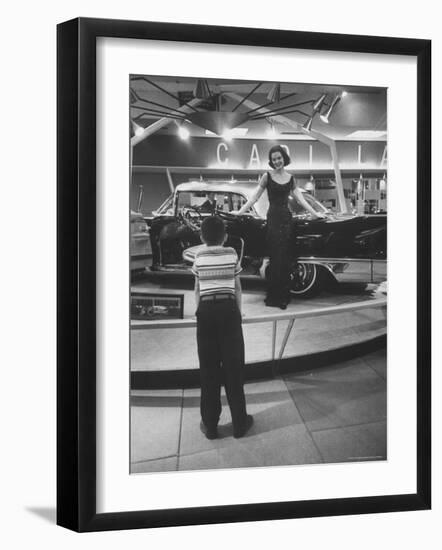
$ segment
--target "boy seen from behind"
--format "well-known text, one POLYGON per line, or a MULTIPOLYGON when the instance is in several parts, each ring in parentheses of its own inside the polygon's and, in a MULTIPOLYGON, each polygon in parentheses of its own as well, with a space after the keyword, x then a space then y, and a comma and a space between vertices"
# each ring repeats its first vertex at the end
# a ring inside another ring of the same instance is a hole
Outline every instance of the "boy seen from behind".
POLYGON ((195 276, 195 288, 197 327, 197 343, 200 369, 201 391, 201 430, 208 439, 215 439, 218 435, 217 428, 222 408, 220 396, 221 384, 224 384, 233 424, 233 436, 237 438, 242 437, 249 430, 253 423, 253 417, 247 414, 243 384, 244 346, 241 319, 241 287, 239 277, 241 269, 236 252, 232 247, 223 247, 226 237, 225 227, 221 218, 214 216, 206 217, 201 226, 201 238, 205 246, 197 253, 192 270, 195 276))

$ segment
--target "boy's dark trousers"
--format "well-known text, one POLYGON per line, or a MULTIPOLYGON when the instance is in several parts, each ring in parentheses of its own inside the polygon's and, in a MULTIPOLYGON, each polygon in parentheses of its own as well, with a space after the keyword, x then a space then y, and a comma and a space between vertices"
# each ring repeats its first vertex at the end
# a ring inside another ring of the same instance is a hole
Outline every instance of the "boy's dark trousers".
POLYGON ((221 412, 220 387, 224 384, 232 418, 233 429, 241 429, 247 417, 243 383, 244 345, 240 313, 236 301, 232 295, 232 299, 208 301, 200 300, 197 312, 197 341, 200 366, 201 394, 201 413, 202 421, 208 429, 216 428, 221 412))

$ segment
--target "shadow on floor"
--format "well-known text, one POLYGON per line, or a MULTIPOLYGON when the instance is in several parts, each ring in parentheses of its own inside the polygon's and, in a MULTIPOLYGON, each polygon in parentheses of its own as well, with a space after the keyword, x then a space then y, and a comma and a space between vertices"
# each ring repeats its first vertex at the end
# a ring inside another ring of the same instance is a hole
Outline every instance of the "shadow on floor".
POLYGON ((50 523, 55 524, 56 522, 56 508, 54 507, 27 507, 26 510, 32 514, 33 514, 49 522, 50 523))

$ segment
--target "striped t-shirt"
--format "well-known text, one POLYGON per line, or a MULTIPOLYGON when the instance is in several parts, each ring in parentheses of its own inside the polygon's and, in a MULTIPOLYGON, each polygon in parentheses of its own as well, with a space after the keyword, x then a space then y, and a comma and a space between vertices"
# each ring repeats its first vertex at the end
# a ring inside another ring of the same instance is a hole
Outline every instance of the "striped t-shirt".
POLYGON ((236 251, 232 247, 214 246, 204 246, 197 252, 193 266, 192 271, 199 281, 200 296, 211 294, 220 293, 235 293, 235 276, 241 272, 241 268, 236 251))

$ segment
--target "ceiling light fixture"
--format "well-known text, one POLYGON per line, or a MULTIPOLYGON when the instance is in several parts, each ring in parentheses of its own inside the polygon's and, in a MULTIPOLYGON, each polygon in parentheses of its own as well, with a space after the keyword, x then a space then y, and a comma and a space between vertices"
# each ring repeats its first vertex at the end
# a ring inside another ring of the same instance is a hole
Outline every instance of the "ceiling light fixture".
POLYGON ((144 128, 136 123, 134 120, 131 121, 132 125, 133 131, 136 136, 139 136, 144 132, 144 128))
POLYGON ((267 98, 270 102, 274 103, 278 103, 280 101, 281 97, 281 87, 280 83, 275 83, 270 90, 267 96, 267 98))
POLYGON ((207 99, 211 97, 212 96, 207 80, 203 79, 198 79, 196 83, 196 85, 193 91, 193 94, 195 98, 203 99, 207 99))
POLYGON ((329 118, 331 115, 337 103, 340 101, 341 97, 339 94, 336 94, 332 102, 325 113, 320 115, 321 120, 325 123, 329 124, 329 118))
POLYGON ((183 140, 188 140, 190 136, 190 133, 187 127, 184 126, 184 123, 179 123, 179 122, 175 120, 175 123, 178 129, 177 132, 179 137, 183 140))
POLYGON ((302 127, 306 130, 309 131, 311 130, 311 128, 315 112, 313 115, 309 117, 307 121, 306 121, 302 127))
MULTIPOLYGON (((303 129, 307 132, 311 131, 314 117, 318 114, 323 122, 327 123, 336 105, 347 92, 342 91, 331 96, 326 92, 313 99, 307 99, 293 103, 286 102, 289 98, 300 93, 294 92, 281 96, 281 83, 273 83, 266 97, 271 102, 255 105, 253 109, 245 110, 238 109, 246 102, 248 98, 256 93, 262 82, 254 83, 245 96, 241 97, 234 106, 225 110, 221 110, 223 103, 221 99, 222 93, 212 94, 206 79, 198 79, 194 81, 193 98, 189 101, 185 101, 182 93, 175 94, 145 76, 134 76, 132 82, 142 81, 179 103, 179 108, 160 102, 155 102, 140 96, 132 86, 130 91, 131 109, 141 111, 140 117, 169 119, 175 121, 177 125, 185 120, 203 129, 228 140, 238 137, 242 137, 246 134, 236 134, 235 129, 249 121, 255 121, 266 119, 269 125, 266 134, 276 140, 279 134, 275 127, 275 120, 280 117, 296 113, 304 117, 303 129), (298 109, 303 106, 309 106, 308 112, 298 109), (334 100, 330 103, 329 97, 334 100)), ((178 133, 182 139, 189 139, 189 130, 179 126, 178 133)), ((226 99, 223 104, 228 104, 226 99)), ((296 123, 301 124, 302 120, 296 123)), ((247 133, 247 129, 242 130, 247 133)))
POLYGON ((223 133, 222 134, 222 138, 226 141, 231 141, 233 138, 233 131, 230 129, 225 129, 223 133))
POLYGON ((318 99, 313 105, 313 111, 316 112, 320 111, 326 97, 326 94, 322 94, 318 99))
POLYGON ((182 126, 180 126, 178 130, 178 134, 181 139, 185 140, 189 139, 190 135, 190 133, 188 129, 182 126))

